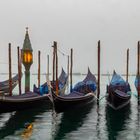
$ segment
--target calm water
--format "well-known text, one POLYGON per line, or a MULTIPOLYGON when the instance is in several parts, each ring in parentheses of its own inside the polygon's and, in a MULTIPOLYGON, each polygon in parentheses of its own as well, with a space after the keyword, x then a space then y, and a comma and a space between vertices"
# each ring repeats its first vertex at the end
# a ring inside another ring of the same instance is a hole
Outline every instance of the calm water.
MULTIPOLYGON (((106 101, 104 97, 100 102, 100 106, 97 108, 96 102, 87 108, 80 109, 58 114, 57 114, 49 107, 45 107, 41 108, 41 107, 34 109, 23 111, 18 112, 4 113, 0 114, 0 139, 9 140, 48 140, 140 140, 140 111, 138 108, 136 96, 132 95, 130 107, 129 105, 126 109, 118 112, 113 111, 109 108, 106 107, 106 101), (25 129, 25 125, 29 123, 33 124, 33 128, 29 130, 25 129)), ((101 90, 101 96, 105 95, 105 87, 108 82, 108 77, 102 77, 101 90)), ((133 84, 135 77, 130 77, 130 82, 134 94, 136 92, 133 84)), ((74 76, 74 82, 75 82, 84 78, 84 76, 74 76)), ((32 81, 36 82, 37 76, 32 76, 32 81)), ((45 76, 42 76, 42 83, 45 79, 45 76)), ((14 90, 15 94, 18 90, 18 87, 14 90)))

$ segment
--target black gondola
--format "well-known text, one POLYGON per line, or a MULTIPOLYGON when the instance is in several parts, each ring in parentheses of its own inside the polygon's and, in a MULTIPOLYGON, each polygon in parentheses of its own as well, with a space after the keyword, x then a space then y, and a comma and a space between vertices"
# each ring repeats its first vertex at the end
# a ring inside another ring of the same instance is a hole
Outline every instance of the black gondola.
POLYGON ((96 80, 95 76, 91 73, 89 69, 88 68, 88 73, 85 79, 81 82, 77 83, 73 89, 73 91, 67 95, 56 95, 52 90, 52 93, 54 105, 56 112, 61 112, 69 110, 75 108, 84 106, 89 104, 92 103, 96 94, 96 80))
MULTIPOLYGON (((0 94, 9 93, 9 80, 4 81, 0 82, 0 94)), ((15 88, 18 83, 18 74, 16 74, 12 79, 12 90, 15 88)))
POLYGON ((130 86, 128 82, 124 81, 124 79, 114 71, 112 78, 112 79, 109 85, 107 85, 107 104, 115 110, 121 109, 122 108, 129 104, 131 96, 131 91, 130 86))
POLYGON ((47 103, 49 104, 50 103, 49 101, 48 103, 50 94, 45 94, 41 95, 37 93, 32 92, 28 92, 20 95, 7 96, 3 95, 5 96, 0 96, 0 112, 7 112, 21 110, 33 108, 39 106, 40 106, 47 103))

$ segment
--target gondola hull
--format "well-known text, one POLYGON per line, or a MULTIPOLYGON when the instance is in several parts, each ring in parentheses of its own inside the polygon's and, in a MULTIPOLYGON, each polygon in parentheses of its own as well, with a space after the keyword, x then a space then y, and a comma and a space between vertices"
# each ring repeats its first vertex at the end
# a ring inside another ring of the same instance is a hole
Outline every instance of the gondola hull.
POLYGON ((36 107, 39 107, 46 104, 51 105, 51 103, 49 99, 48 95, 44 95, 42 96, 35 93, 26 93, 24 94, 20 96, 21 95, 13 96, 0 96, 0 112, 7 112, 20 110, 29 109, 36 107), (29 95, 26 94, 33 94, 28 96, 29 95))
POLYGON ((121 109, 129 104, 131 96, 131 89, 129 83, 126 81, 118 74, 114 71, 112 78, 109 85, 107 85, 107 103, 109 106, 115 110, 117 110, 121 109))
POLYGON ((53 92, 53 98, 54 102, 53 100, 54 103, 55 111, 59 113, 60 112, 64 112, 70 110, 74 109, 72 108, 77 108, 85 106, 90 104, 93 103, 94 99, 95 99, 94 97, 94 93, 90 93, 84 96, 74 97, 70 97, 56 96, 53 92))
POLYGON ((128 105, 130 102, 131 95, 126 93, 121 92, 123 91, 116 90, 114 91, 110 91, 112 92, 108 93, 107 98, 107 104, 112 108, 115 110, 117 110, 122 108, 128 105))
POLYGON ((64 112, 70 110, 72 110, 76 108, 84 108, 84 106, 86 106, 90 105, 94 101, 96 93, 96 77, 91 73, 89 69, 88 68, 88 73, 83 81, 77 83, 70 93, 66 95, 62 94, 58 95, 57 96, 53 90, 52 89, 52 94, 54 105, 55 111, 59 113, 60 112, 64 112))

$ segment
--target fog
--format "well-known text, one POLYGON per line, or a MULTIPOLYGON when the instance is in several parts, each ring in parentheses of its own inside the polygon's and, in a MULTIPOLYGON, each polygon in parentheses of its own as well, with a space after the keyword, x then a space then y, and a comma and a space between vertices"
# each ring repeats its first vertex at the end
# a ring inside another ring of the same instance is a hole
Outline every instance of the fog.
MULTIPOLYGON (((118 73, 126 73, 126 52, 127 48, 130 48, 130 73, 136 73, 137 51, 137 41, 140 40, 140 7, 139 9, 140 1, 138 0, 78 0, 0 0, 0 68, 0 72, 8 72, 8 43, 11 42, 12 44, 12 52, 13 72, 17 72, 17 65, 13 65, 17 63, 17 55, 16 49, 18 45, 22 48, 25 35, 25 28, 29 26, 29 33, 32 46, 34 53, 34 63, 31 68, 31 72, 37 72, 37 51, 41 49, 41 71, 46 73, 47 54, 51 55, 50 56, 50 62, 51 64, 52 52, 52 47, 53 41, 57 41, 59 49, 60 50, 67 55, 70 53, 70 48, 73 48, 74 52, 74 64, 73 71, 76 72, 86 73, 88 65, 95 74, 97 71, 97 44, 98 40, 101 40, 101 72, 103 73, 112 72, 115 68, 118 73)), ((59 57, 59 72, 63 66, 66 70, 67 62, 67 57, 62 55, 61 53, 58 53, 59 57)), ((50 72, 52 67, 50 66, 50 72)))

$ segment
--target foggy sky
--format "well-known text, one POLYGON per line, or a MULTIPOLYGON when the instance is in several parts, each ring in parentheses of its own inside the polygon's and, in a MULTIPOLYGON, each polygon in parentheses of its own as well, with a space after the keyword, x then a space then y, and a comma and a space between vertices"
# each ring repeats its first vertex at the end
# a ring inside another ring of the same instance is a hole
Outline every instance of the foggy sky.
MULTIPOLYGON (((136 73, 136 67, 137 41, 140 40, 140 7, 139 9, 140 1, 138 0, 0 0, 0 68, 0 72, 4 72, 8 71, 8 65, 3 63, 8 63, 8 43, 11 42, 12 44, 12 52, 13 64, 17 63, 16 48, 18 46, 22 47, 24 39, 25 33, 25 29, 28 25, 31 43, 34 51, 34 63, 31 68, 31 72, 37 72, 37 51, 41 50, 42 54, 41 55, 42 60, 41 71, 44 72, 46 71, 46 65, 47 61, 46 55, 49 54, 51 58, 52 50, 51 46, 53 41, 57 41, 60 50, 67 54, 71 53, 70 52, 70 48, 74 48, 74 72, 79 72, 86 73, 88 65, 95 74, 97 71, 97 41, 101 39, 101 71, 105 73, 108 71, 111 73, 114 69, 120 73, 125 73, 126 69, 126 52, 127 48, 130 48, 130 73, 136 73)), ((66 69, 67 57, 62 56, 59 52, 59 72, 62 66, 66 69)), ((13 65, 13 72, 17 71, 16 65, 13 65)))

